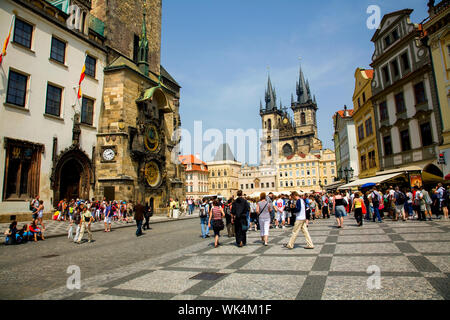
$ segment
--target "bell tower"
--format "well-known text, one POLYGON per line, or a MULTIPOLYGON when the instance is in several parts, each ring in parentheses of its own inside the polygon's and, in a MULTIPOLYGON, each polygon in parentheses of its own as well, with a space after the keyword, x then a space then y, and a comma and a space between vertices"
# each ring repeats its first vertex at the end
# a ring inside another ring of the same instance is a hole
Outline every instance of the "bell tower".
POLYGON ((92 5, 91 14, 102 21, 105 26, 105 34, 107 46, 111 49, 109 53, 108 63, 110 63, 118 57, 123 55, 136 63, 141 62, 147 62, 149 71, 155 74, 160 74, 160 58, 161 36, 162 6, 162 0, 92 0, 92 5), (147 59, 139 59, 144 57, 139 57, 142 36, 145 30, 148 47, 147 59), (144 31, 142 24, 142 18, 143 12, 145 15, 144 21, 145 25, 144 31))
POLYGON ((298 136, 299 145, 308 146, 312 149, 322 149, 322 144, 318 137, 317 119, 316 116, 318 109, 316 99, 311 93, 309 82, 305 78, 302 70, 300 66, 299 75, 299 79, 296 84, 296 89, 297 101, 294 100, 292 95, 291 109, 294 111, 294 117, 296 126, 295 129, 298 136))
POLYGON ((272 147, 272 141, 274 137, 278 131, 281 125, 281 121, 283 113, 282 110, 277 108, 276 99, 276 94, 275 90, 272 85, 270 75, 268 77, 267 87, 265 93, 265 108, 260 100, 260 114, 262 122, 263 136, 262 140, 261 153, 261 162, 265 163, 269 162, 271 157, 273 156, 274 150, 272 147))

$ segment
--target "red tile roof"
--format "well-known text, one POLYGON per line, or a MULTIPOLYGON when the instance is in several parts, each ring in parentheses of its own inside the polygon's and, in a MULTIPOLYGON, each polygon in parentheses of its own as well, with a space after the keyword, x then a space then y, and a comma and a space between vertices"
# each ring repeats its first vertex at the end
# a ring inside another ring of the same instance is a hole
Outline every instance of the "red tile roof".
POLYGON ((191 170, 186 170, 189 171, 203 171, 207 172, 208 171, 207 164, 199 159, 193 155, 186 155, 184 156, 179 156, 179 160, 186 168, 187 166, 187 165, 191 164, 192 168, 191 170), (204 169, 201 168, 202 164, 204 167, 204 169))

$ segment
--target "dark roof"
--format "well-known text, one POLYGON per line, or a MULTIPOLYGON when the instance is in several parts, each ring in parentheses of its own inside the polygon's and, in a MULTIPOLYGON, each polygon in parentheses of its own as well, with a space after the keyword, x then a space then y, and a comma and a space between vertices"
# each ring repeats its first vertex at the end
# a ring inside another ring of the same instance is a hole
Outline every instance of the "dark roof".
POLYGON ((222 144, 218 149, 214 158, 214 161, 236 161, 232 152, 228 144, 222 144))
POLYGON ((179 88, 180 86, 173 77, 169 74, 165 68, 161 65, 160 67, 161 75, 178 86, 179 88))

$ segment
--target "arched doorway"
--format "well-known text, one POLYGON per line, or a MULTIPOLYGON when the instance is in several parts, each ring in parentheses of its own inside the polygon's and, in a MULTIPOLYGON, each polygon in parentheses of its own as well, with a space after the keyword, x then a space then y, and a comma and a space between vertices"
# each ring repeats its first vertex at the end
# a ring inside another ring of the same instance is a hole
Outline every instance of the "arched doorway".
POLYGON ((55 160, 51 178, 52 188, 54 192, 53 203, 55 207, 60 200, 65 198, 69 200, 78 198, 88 200, 90 195, 91 185, 93 182, 93 168, 90 158, 77 146, 72 146, 61 153, 55 160))
POLYGON ((61 170, 60 193, 60 199, 75 199, 80 198, 80 189, 81 177, 83 169, 79 162, 74 159, 71 159, 62 166, 61 170))

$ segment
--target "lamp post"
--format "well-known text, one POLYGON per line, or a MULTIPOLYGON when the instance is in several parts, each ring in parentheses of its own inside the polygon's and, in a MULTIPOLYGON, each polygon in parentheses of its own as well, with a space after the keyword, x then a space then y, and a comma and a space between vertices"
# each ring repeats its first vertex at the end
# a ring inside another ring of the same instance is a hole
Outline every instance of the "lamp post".
POLYGON ((344 172, 344 177, 346 181, 346 184, 348 184, 348 183, 351 178, 353 178, 354 170, 353 168, 346 168, 342 171, 344 172))

